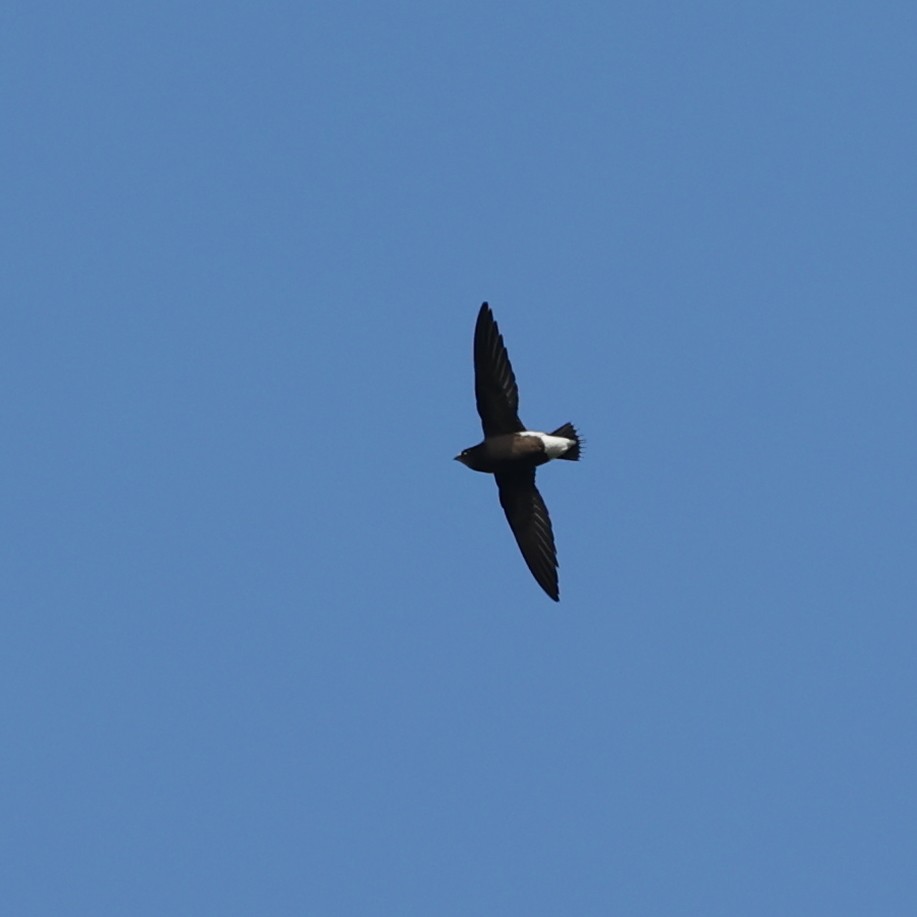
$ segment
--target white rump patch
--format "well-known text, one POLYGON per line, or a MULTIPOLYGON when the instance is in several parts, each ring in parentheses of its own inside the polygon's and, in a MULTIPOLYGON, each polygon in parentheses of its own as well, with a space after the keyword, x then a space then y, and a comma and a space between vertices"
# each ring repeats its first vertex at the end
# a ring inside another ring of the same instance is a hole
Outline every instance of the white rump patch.
POLYGON ((544 446, 545 452, 549 459, 555 459, 565 454, 574 444, 574 440, 563 437, 556 436, 534 431, 525 431, 520 435, 536 437, 540 439, 544 446))

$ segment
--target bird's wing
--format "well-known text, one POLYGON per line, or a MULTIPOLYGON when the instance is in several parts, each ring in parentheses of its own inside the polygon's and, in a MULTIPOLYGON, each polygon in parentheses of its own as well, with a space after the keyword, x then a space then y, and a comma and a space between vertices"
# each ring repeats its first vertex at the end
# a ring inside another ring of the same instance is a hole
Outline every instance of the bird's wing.
POLYGON ((475 328, 474 342, 475 392, 478 412, 480 416, 485 437, 522 431, 524 427, 518 417, 518 390, 510 361, 501 335, 489 306, 486 302, 481 305, 475 328))
POLYGON ((551 522, 547 509, 535 484, 535 473, 534 469, 495 474, 501 505, 527 565, 538 583, 554 601, 559 601, 559 594, 556 552, 551 522))

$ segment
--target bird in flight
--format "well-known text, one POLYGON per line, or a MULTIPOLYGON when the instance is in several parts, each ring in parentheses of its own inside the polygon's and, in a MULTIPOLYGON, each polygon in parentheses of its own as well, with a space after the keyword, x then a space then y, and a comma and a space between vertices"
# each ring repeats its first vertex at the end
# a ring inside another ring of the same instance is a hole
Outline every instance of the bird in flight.
POLYGON ((474 337, 475 397, 485 436, 481 443, 463 450, 455 459, 475 471, 494 474, 500 502, 527 566, 542 589, 555 601, 559 601, 556 551, 549 513, 535 484, 535 468, 553 459, 579 460, 582 441, 572 423, 566 423, 549 434, 528 430, 518 417, 518 388, 503 339, 488 303, 484 301, 478 314, 474 337))

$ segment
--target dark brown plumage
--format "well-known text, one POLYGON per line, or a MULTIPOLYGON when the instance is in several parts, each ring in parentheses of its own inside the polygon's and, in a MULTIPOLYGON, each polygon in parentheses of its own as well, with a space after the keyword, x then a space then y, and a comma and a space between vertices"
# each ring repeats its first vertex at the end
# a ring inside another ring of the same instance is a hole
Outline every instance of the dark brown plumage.
POLYGON ((559 601, 556 552, 552 527, 548 511, 535 484, 535 468, 555 458, 577 461, 580 455, 581 440, 572 424, 565 424, 549 435, 527 430, 518 417, 518 388, 504 343, 489 306, 485 301, 479 310, 474 338, 475 396, 484 434, 482 442, 463 451, 455 458, 473 470, 494 474, 498 488, 500 502, 527 565, 538 583, 553 600, 559 601))
POLYGON ((474 341, 475 394, 485 438, 522 431, 524 427, 518 416, 518 388, 503 339, 489 306, 486 302, 481 305, 475 326, 474 341))

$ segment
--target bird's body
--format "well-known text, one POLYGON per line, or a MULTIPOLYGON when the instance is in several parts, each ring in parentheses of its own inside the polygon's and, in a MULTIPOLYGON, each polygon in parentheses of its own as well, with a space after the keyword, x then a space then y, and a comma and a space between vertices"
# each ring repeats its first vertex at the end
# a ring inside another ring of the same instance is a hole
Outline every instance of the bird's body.
POLYGON ((518 433, 497 435, 485 438, 481 443, 462 452, 457 459, 473 470, 488 473, 514 470, 522 466, 536 467, 556 458, 567 458, 570 451, 577 448, 578 439, 559 435, 560 431, 550 434, 533 431, 522 431, 518 433))
POLYGON ((559 601, 556 553, 552 528, 547 509, 535 485, 535 468, 553 459, 579 460, 582 441, 572 424, 567 423, 549 434, 526 429, 518 417, 518 390, 506 349, 490 308, 485 301, 479 310, 474 339, 475 389, 477 406, 484 433, 482 442, 461 452, 456 459, 475 471, 495 474, 501 504, 527 565, 538 583, 553 600, 559 601))

